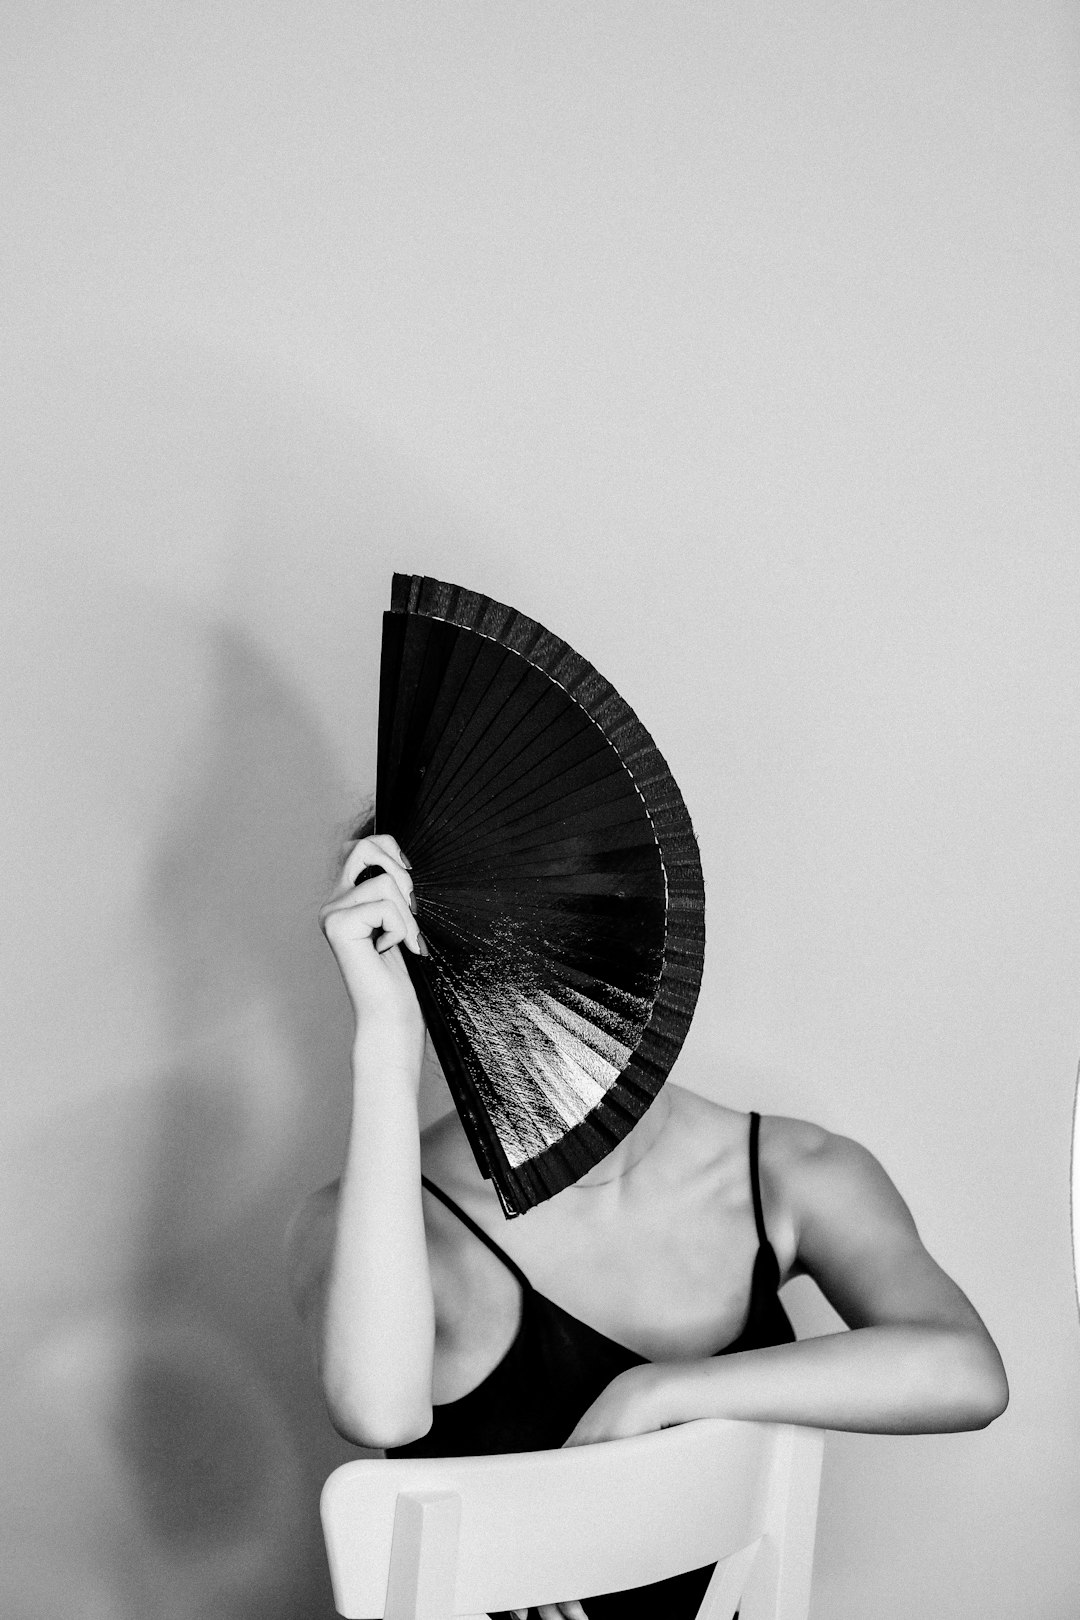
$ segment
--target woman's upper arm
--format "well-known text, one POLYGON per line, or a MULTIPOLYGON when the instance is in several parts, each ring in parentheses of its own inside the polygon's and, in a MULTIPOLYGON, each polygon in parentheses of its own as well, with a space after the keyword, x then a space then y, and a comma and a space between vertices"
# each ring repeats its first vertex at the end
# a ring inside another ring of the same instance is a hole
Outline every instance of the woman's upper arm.
POLYGON ((809 1273, 849 1328, 886 1323, 912 1323, 971 1331, 989 1337, 972 1304, 925 1248, 906 1203, 876 1157, 858 1143, 796 1120, 769 1121, 766 1173, 772 1173, 794 1230, 795 1272, 809 1273))
MULTIPOLYGON (((306 1326, 313 1327, 321 1307, 333 1248, 338 1208, 340 1183, 336 1179, 307 1197, 293 1215, 287 1228, 284 1247, 286 1279, 290 1297, 298 1314, 306 1326)), ((444 1291, 440 1286, 444 1268, 440 1262, 441 1252, 438 1243, 433 1243, 429 1231, 428 1244, 437 1331, 443 1326, 442 1298, 444 1291)))

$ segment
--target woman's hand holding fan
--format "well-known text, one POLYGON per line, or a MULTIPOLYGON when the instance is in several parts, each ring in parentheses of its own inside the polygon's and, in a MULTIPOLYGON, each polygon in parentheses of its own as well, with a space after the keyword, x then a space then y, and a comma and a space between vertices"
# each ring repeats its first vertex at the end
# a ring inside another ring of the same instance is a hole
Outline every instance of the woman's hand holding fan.
POLYGON ((320 924, 339 966, 358 1024, 389 1017, 423 1040, 423 1019, 398 946, 422 955, 424 947, 412 909, 412 882, 397 841, 385 833, 356 841, 349 847, 336 888, 320 912, 320 924))

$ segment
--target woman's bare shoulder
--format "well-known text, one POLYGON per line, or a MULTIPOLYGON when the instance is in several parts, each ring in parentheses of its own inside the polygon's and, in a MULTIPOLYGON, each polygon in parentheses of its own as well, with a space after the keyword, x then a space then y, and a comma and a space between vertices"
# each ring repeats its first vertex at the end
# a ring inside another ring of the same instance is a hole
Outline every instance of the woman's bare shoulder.
POLYGON ((822 1285, 837 1267, 851 1267, 862 1256, 873 1256, 881 1266, 886 1255, 909 1255, 923 1252, 916 1225, 905 1200, 876 1156, 857 1140, 808 1121, 780 1116, 768 1116, 761 1121, 760 1158, 763 1190, 784 1243, 791 1245, 793 1272, 808 1270, 822 1285))
POLYGON ((792 1180, 801 1180, 827 1168, 844 1139, 813 1122, 800 1118, 779 1115, 763 1114, 761 1120, 759 1139, 759 1164, 763 1185, 778 1197, 782 1189, 790 1191, 792 1180))
POLYGON ((776 1115, 762 1117, 759 1152, 763 1178, 782 1188, 795 1203, 825 1204, 869 1197, 906 1209, 892 1181, 874 1154, 857 1140, 806 1120, 776 1115))

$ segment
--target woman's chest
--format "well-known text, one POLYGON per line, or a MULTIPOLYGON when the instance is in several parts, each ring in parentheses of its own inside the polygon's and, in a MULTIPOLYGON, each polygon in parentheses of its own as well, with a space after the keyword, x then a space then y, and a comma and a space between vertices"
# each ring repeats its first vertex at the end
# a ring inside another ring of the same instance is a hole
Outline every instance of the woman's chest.
POLYGON ((582 1224, 559 1234, 556 1240, 531 1255, 523 1268, 537 1290, 571 1315, 650 1360, 686 1359, 709 1355, 739 1334, 748 1308, 757 1243, 753 1225, 720 1208, 682 1211, 681 1218, 629 1221, 622 1227, 582 1224))
MULTIPOLYGON (((650 1360, 689 1359, 711 1354, 737 1337, 747 1317, 757 1241, 751 1210, 715 1198, 665 1211, 650 1210, 644 1219, 624 1211, 621 1220, 551 1219, 506 1233, 502 1246, 536 1291, 570 1317, 650 1360)), ((506 1265, 465 1228, 441 1228, 431 1271, 444 1344, 481 1363, 511 1342, 520 1318, 520 1286, 506 1265)))

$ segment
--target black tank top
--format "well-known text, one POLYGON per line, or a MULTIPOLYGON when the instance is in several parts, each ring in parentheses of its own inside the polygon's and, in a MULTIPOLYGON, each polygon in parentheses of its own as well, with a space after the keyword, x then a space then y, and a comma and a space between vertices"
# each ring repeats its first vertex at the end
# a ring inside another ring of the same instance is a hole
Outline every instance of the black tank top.
MULTIPOLYGON (((583 1414, 615 1375, 648 1359, 580 1321, 534 1289, 521 1269, 467 1213, 425 1177, 422 1184, 461 1220, 509 1269, 522 1287, 521 1314, 516 1336, 502 1360, 474 1389, 458 1399, 434 1406, 432 1428, 418 1440, 386 1451, 388 1457, 458 1456, 559 1448, 583 1414)), ((737 1338, 714 1353, 719 1356, 795 1340, 794 1330, 778 1298, 779 1266, 764 1226, 758 1162, 759 1114, 750 1113, 749 1176, 759 1245, 753 1267, 750 1299, 746 1322, 737 1338)), ((584 1605, 592 1620, 636 1620, 637 1615, 662 1615, 668 1620, 695 1615, 712 1569, 707 1567, 645 1588, 588 1599, 584 1605)))

